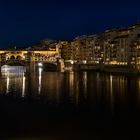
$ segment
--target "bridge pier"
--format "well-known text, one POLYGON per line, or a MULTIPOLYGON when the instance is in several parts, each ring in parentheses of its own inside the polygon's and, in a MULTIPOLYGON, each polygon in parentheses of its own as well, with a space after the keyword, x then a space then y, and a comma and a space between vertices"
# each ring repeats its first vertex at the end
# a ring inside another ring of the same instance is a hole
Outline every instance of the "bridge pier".
POLYGON ((62 72, 66 71, 65 70, 64 60, 63 59, 59 59, 58 61, 57 59, 57 71, 62 72))
POLYGON ((35 81, 33 80, 35 80, 33 75, 35 74, 35 63, 31 61, 28 61, 25 66, 26 66, 26 69, 25 76, 28 82, 29 81, 31 82, 27 84, 27 88, 29 95, 28 93, 28 97, 31 97, 33 92, 33 86, 32 88, 33 83, 31 83, 35 81))
POLYGON ((28 62, 26 65, 26 75, 36 74, 35 73, 35 62, 28 62))

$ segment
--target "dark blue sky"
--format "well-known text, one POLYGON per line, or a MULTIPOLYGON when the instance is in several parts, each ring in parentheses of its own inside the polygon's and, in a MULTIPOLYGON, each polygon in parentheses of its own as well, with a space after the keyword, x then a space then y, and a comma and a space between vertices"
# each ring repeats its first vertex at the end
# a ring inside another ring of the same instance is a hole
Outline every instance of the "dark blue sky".
POLYGON ((8 47, 13 45, 22 46, 27 46, 36 43, 45 38, 51 38, 56 40, 61 39, 71 39, 79 35, 87 34, 87 35, 96 33, 101 32, 108 28, 121 27, 130 25, 140 20, 140 2, 135 0, 131 1, 123 0, 115 0, 117 1, 111 0, 112 1, 106 0, 64 0, 0 0, 0 48, 4 47, 8 47))

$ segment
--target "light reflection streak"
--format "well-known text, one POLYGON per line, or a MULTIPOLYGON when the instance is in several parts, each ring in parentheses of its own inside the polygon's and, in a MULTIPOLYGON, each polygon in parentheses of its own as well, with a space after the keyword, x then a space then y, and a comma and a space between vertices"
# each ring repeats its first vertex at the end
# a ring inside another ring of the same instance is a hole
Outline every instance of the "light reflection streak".
POLYGON ((42 68, 39 68, 39 81, 38 92, 40 96, 41 90, 41 85, 42 73, 42 68))
POLYGON ((60 87, 58 78, 55 80, 57 80, 56 83, 56 98, 59 103, 59 85, 60 87))
POLYGON ((78 80, 79 75, 76 75, 76 83, 75 81, 76 87, 76 105, 78 108, 79 100, 79 78, 78 80))
POLYGON ((10 84, 9 72, 7 72, 7 76, 6 83, 6 95, 9 91, 9 82, 10 84))
POLYGON ((83 78, 84 82, 83 80, 84 84, 84 94, 86 99, 87 95, 87 72, 84 72, 83 74, 83 78))
POLYGON ((112 75, 110 75, 110 92, 112 96, 112 75))
POLYGON ((71 93, 73 93, 73 89, 74 81, 74 73, 72 72, 71 71, 69 75, 70 85, 71 93))
POLYGON ((100 80, 100 75, 101 74, 97 73, 96 78, 96 85, 97 91, 96 89, 97 93, 98 100, 100 100, 101 96, 101 90, 102 84, 100 80))
POLYGON ((112 112, 113 114, 113 110, 114 106, 113 103, 114 103, 113 90, 113 86, 112 88, 113 84, 112 83, 113 77, 114 76, 110 75, 110 94, 111 106, 112 112))
POLYGON ((70 95, 72 98, 71 99, 73 103, 74 99, 74 72, 70 72, 69 75, 69 83, 70 91, 70 95))
POLYGON ((24 76, 24 72, 23 74, 22 85, 22 97, 26 96, 25 95, 25 83, 26 77, 24 76))
POLYGON ((73 86, 74 78, 74 73, 72 72, 70 72, 70 86, 73 86))
POLYGON ((63 73, 59 74, 61 73, 57 73, 57 77, 56 86, 56 95, 57 103, 61 102, 60 101, 60 96, 62 92, 61 91, 62 87, 63 83, 62 85, 63 81, 63 78, 64 74, 63 73))

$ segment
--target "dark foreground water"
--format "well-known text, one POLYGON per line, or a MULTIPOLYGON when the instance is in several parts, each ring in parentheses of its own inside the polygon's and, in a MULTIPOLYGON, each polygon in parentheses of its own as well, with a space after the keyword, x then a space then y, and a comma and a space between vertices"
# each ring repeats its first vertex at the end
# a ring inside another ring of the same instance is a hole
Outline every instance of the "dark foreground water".
POLYGON ((136 136, 139 136, 140 120, 140 76, 134 75, 117 75, 94 72, 73 72, 69 73, 49 72, 45 72, 41 67, 29 76, 24 76, 25 67, 9 67, 7 66, 2 68, 3 75, 0 79, 0 135, 1 139, 26 140, 71 140, 96 139, 94 140, 103 139, 136 139, 136 136))

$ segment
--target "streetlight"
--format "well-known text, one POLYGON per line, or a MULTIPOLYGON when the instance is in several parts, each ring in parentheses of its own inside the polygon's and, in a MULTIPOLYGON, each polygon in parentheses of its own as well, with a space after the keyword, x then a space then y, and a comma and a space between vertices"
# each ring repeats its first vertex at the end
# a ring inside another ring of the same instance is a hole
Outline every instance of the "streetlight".
POLYGON ((44 65, 42 63, 38 63, 38 66, 41 67, 44 65))

